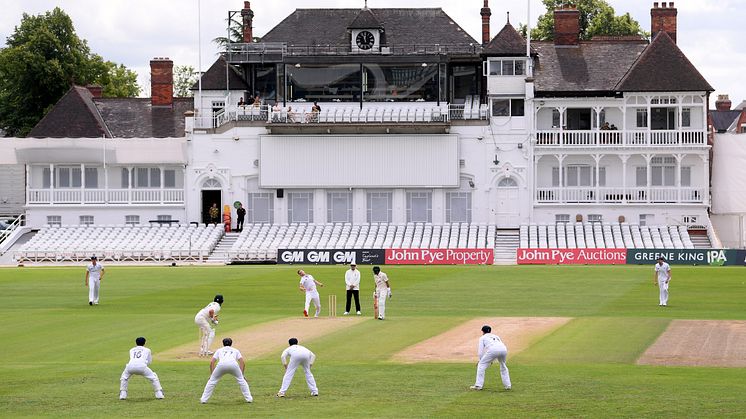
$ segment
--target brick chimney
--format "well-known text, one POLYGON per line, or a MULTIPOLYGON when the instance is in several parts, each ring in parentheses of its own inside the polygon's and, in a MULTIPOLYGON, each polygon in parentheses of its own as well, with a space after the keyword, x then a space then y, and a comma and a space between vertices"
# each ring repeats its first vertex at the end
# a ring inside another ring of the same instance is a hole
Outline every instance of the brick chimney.
POLYGON ((677 10, 674 6, 674 2, 664 2, 660 3, 660 8, 658 2, 654 2, 651 11, 651 35, 653 38, 661 31, 665 31, 672 39, 676 44, 677 38, 677 10))
POLYGON ((721 94, 723 95, 718 95, 718 97, 715 103, 717 112, 718 111, 727 111, 731 110, 732 103, 727 94, 721 94))
POLYGON ((488 0, 484 0, 484 4, 481 10, 480 14, 482 18, 482 44, 485 45, 489 43, 491 39, 490 36, 490 22, 491 10, 488 4, 488 0))
POLYGON ((241 11, 242 20, 243 42, 245 43, 249 43, 253 42, 253 30, 252 28, 254 13, 250 8, 250 1, 244 1, 244 7, 241 11))
POLYGON ((575 6, 565 6, 554 11, 554 41, 555 45, 566 45, 570 46, 579 44, 580 30, 580 13, 575 6))
POLYGON ((150 61, 151 73, 151 102, 152 106, 169 107, 173 105, 173 61, 168 58, 162 57, 156 57, 150 61))
POLYGON ((88 85, 84 87, 92 94, 93 98, 100 98, 102 97, 103 87, 99 85, 88 85))

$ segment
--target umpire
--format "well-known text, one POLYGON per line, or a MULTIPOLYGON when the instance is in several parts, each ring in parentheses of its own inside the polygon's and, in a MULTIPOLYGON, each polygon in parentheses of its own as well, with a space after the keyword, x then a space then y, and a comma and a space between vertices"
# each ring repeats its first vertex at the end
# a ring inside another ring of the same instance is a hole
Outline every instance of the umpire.
POLYGON ((346 294, 346 307, 344 315, 348 315, 351 308, 351 296, 354 296, 357 315, 361 315, 359 297, 360 273, 356 268, 356 263, 352 262, 349 269, 345 272, 346 294))

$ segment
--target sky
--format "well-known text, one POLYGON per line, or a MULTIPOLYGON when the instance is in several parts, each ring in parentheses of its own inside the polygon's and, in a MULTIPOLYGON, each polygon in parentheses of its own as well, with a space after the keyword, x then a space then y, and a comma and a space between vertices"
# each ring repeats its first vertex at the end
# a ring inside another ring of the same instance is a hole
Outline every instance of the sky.
MULTIPOLYGON (((138 72, 140 85, 149 88, 149 60, 155 57, 169 57, 178 65, 188 65, 205 70, 217 59, 218 49, 211 39, 226 35, 226 22, 229 10, 241 10, 244 1, 238 0, 4 0, 0 17, 0 42, 4 45, 6 39, 20 22, 23 13, 39 14, 58 6, 71 16, 78 35, 87 41, 93 52, 138 72)), ((678 16, 678 45, 715 89, 712 102, 718 94, 729 94, 734 106, 746 99, 746 84, 742 75, 746 68, 746 49, 738 46, 746 36, 746 26, 743 19, 746 0, 677 0, 678 16)), ((440 7, 457 23, 477 40, 481 40, 481 7, 484 0, 369 0, 369 8, 401 7, 440 7)), ((365 0, 316 0, 311 3, 286 0, 256 0, 251 3, 254 14, 254 36, 262 36, 298 7, 331 8, 362 8, 365 0)), ((530 1, 532 22, 545 11, 540 0, 491 0, 491 37, 503 26, 508 12, 514 26, 527 21, 527 6, 530 1)), ((629 12, 647 31, 650 27, 650 10, 653 0, 607 0, 619 14, 629 12)))

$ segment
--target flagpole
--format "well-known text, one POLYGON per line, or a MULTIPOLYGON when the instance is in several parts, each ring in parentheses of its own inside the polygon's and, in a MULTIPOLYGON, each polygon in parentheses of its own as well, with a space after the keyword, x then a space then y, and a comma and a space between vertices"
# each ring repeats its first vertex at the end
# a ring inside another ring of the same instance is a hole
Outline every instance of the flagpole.
POLYGON ((202 66, 201 53, 201 0, 197 0, 197 4, 198 8, 197 7, 198 17, 198 85, 199 99, 201 102, 202 85, 201 81, 202 75, 202 69, 201 64, 202 66))

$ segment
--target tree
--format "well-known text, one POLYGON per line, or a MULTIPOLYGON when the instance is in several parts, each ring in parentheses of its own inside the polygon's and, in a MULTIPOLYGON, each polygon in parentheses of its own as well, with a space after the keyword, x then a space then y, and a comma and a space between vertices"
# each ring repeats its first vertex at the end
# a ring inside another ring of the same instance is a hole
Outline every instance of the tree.
POLYGON ((0 129, 5 130, 7 135, 16 136, 26 135, 52 106, 66 93, 73 84, 83 85, 102 81, 106 94, 114 97, 137 89, 136 80, 131 77, 131 72, 122 66, 104 61, 100 56, 91 53, 86 41, 78 37, 70 17, 58 7, 51 11, 38 15, 24 14, 20 24, 7 39, 5 48, 0 50, 0 129))
POLYGON ((580 13, 580 38, 586 40, 602 35, 611 36, 637 35, 645 37, 650 35, 642 29, 639 23, 627 13, 621 16, 616 16, 613 7, 604 0, 542 0, 548 12, 538 17, 537 26, 531 30, 531 39, 542 40, 552 40, 554 35, 554 24, 553 11, 567 4, 575 6, 580 13))
POLYGON ((228 36, 223 36, 215 38, 211 41, 224 49, 230 43, 243 43, 243 26, 242 22, 238 20, 233 16, 229 21, 226 19, 228 21, 229 25, 227 29, 228 33, 228 36))
MULTIPOLYGON (((137 73, 129 69, 122 64, 117 64, 110 61, 104 61, 103 65, 105 69, 96 79, 94 83, 102 86, 103 90, 103 97, 135 97, 139 95, 141 89, 137 82, 137 73)), ((102 58, 97 56, 97 59, 102 58)))
POLYGON ((197 81, 197 73, 192 66, 182 65, 184 66, 175 66, 174 71, 174 95, 177 97, 190 97, 194 95, 191 88, 197 81))

